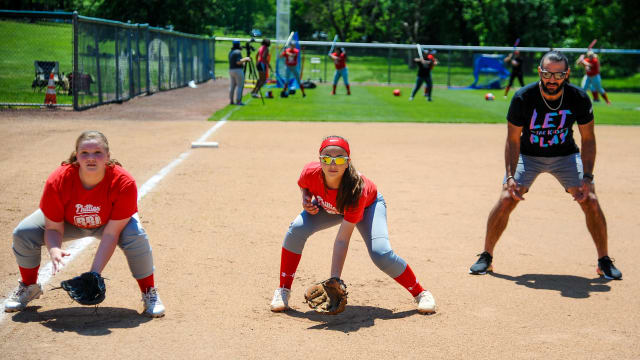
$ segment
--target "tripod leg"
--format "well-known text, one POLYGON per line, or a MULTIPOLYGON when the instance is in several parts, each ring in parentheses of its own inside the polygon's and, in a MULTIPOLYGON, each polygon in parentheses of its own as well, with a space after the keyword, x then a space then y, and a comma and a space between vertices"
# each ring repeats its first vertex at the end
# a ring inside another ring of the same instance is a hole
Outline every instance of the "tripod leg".
POLYGON ((261 90, 262 85, 258 76, 256 75, 257 71, 253 62, 253 60, 249 61, 250 67, 250 75, 255 81, 255 86, 254 91, 257 88, 262 104, 265 105, 264 99, 261 90))

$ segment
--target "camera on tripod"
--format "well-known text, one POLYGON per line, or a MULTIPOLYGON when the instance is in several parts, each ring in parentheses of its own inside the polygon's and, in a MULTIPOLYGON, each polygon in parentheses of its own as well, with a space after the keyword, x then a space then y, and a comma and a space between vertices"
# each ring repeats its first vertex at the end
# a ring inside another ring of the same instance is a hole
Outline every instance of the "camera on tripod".
POLYGON ((245 43, 246 44, 242 47, 244 48, 246 52, 248 57, 251 57, 251 52, 255 50, 253 46, 250 44, 256 42, 256 37, 260 37, 262 35, 260 30, 258 29, 252 29, 250 33, 251 37, 249 41, 245 43))

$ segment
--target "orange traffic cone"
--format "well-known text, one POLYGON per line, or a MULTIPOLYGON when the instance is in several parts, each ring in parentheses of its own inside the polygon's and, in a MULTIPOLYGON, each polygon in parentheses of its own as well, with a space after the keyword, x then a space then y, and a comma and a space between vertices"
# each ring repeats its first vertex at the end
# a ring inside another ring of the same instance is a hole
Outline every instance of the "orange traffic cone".
POLYGON ((50 73, 47 89, 44 101, 45 105, 52 105, 57 103, 55 86, 54 79, 54 74, 50 73))

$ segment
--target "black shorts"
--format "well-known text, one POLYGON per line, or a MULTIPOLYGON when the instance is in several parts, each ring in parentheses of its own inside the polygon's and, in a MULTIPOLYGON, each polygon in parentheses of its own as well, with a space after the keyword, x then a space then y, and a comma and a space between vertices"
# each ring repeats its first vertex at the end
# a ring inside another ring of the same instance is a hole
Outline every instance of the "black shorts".
POLYGON ((257 71, 260 72, 266 72, 267 68, 266 64, 261 62, 258 62, 257 65, 257 71))

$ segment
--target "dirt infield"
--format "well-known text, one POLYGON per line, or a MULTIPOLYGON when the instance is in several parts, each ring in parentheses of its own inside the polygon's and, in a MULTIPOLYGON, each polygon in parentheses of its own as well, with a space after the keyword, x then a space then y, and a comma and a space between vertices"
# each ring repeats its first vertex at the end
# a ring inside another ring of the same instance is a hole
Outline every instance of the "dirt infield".
MULTIPOLYGON (((0 111, 0 236, 0 297, 4 298, 15 286, 19 275, 11 247, 11 232, 20 220, 36 209, 46 177, 70 152, 79 132, 94 128, 108 135, 113 156, 123 163, 141 185, 185 151, 190 154, 139 203, 139 212, 154 249, 157 285, 168 312, 164 318, 152 320, 139 315, 142 305, 136 282, 131 277, 122 252, 118 249, 103 273, 107 280, 107 299, 96 309, 74 304, 62 290, 50 290, 21 313, 8 314, 0 320, 0 352, 2 359, 123 358, 366 358, 506 358, 527 359, 640 358, 640 272, 635 262, 639 253, 640 159, 636 146, 640 127, 597 126, 598 155, 595 173, 598 191, 609 226, 610 253, 625 276, 623 281, 604 281, 595 274, 596 253, 579 208, 551 176, 541 176, 515 212, 495 254, 494 275, 472 276, 466 272, 482 248, 486 218, 498 196, 503 167, 505 125, 348 123, 227 122, 207 140, 220 142, 219 149, 189 149, 189 145, 214 125, 205 118, 227 103, 227 83, 220 81, 80 112, 58 111, 0 111), (358 233, 354 234, 343 274, 350 291, 348 310, 337 316, 323 317, 311 312, 303 302, 303 289, 329 275, 332 242, 337 228, 316 234, 307 242, 292 290, 291 311, 283 314, 270 313, 268 306, 277 285, 281 242, 289 223, 302 210, 296 181, 304 163, 314 160, 321 137, 335 133, 349 138, 355 167, 375 182, 387 201, 390 237, 393 249, 409 263, 423 285, 434 293, 439 312, 428 317, 418 314, 410 294, 374 266, 358 233)), ((96 241, 44 287, 48 289, 90 267, 96 241)))

